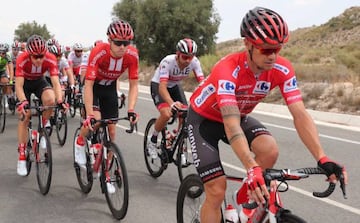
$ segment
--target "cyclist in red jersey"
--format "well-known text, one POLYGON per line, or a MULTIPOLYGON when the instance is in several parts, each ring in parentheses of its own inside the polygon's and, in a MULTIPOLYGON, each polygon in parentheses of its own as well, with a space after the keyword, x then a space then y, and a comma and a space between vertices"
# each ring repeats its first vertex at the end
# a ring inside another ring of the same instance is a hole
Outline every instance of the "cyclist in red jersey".
POLYGON ((226 180, 219 156, 218 140, 222 140, 226 143, 230 144, 234 152, 247 170, 247 181, 242 188, 256 203, 265 202, 265 198, 269 197, 262 174, 262 169, 269 168, 275 164, 278 156, 278 147, 275 140, 266 127, 254 118, 248 115, 261 100, 275 87, 279 88, 293 118, 295 127, 302 141, 318 163, 326 172, 331 181, 336 181, 342 173, 347 184, 347 174, 343 166, 329 159, 326 155, 320 143, 317 129, 311 117, 306 110, 302 100, 301 93, 297 86, 294 70, 290 62, 277 54, 288 40, 289 36, 287 25, 280 15, 269 9, 257 7, 248 12, 243 19, 241 25, 241 35, 244 39, 245 51, 227 55, 215 64, 209 76, 194 92, 191 97, 188 118, 189 137, 191 142, 195 166, 204 183, 206 198, 201 209, 201 222, 219 222, 221 217, 220 208, 225 194, 226 186, 226 180), (251 152, 255 154, 254 159, 251 152))
MULTIPOLYGON (((26 44, 26 51, 19 55, 16 61, 15 88, 17 98, 19 102, 17 104, 17 110, 20 116, 24 116, 24 119, 19 119, 18 126, 18 137, 19 143, 18 147, 19 157, 17 167, 17 174, 25 177, 27 174, 25 151, 28 133, 27 128, 30 118, 31 112, 25 110, 26 106, 29 105, 30 97, 32 93, 39 98, 44 106, 53 106, 56 102, 66 108, 66 106, 63 102, 61 94, 61 89, 58 74, 58 70, 56 57, 47 51, 46 44, 43 38, 37 35, 29 37, 26 44), (50 74, 53 87, 52 89, 50 85, 45 79, 44 74, 47 70, 50 74)), ((43 123, 47 122, 53 110, 47 110, 43 112, 43 123)))
MULTIPOLYGON (((84 100, 87 117, 84 121, 80 134, 76 141, 75 150, 75 161, 82 166, 86 163, 86 159, 84 147, 85 143, 84 138, 86 136, 88 129, 93 130, 91 126, 91 119, 97 119, 118 118, 118 102, 116 84, 118 78, 128 69, 129 85, 128 108, 128 116, 132 123, 137 123, 138 117, 134 110, 138 94, 138 67, 139 61, 138 52, 136 48, 130 45, 130 42, 134 36, 132 27, 128 22, 121 20, 116 20, 110 24, 107 31, 108 43, 98 43, 92 50, 88 60, 88 64, 85 77, 84 92, 84 100)), ((111 140, 115 140, 116 123, 109 124, 109 132, 111 140)), ((107 186, 109 191, 114 191, 115 188, 108 181, 107 186)))

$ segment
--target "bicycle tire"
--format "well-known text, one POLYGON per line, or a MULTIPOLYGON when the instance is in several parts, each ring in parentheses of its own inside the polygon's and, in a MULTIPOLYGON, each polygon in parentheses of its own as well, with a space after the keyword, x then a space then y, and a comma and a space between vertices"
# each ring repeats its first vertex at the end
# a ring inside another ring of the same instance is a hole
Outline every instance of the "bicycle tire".
POLYGON ((200 223, 200 208, 202 203, 205 198, 204 189, 203 184, 200 178, 197 174, 191 174, 187 176, 182 181, 178 190, 177 196, 176 207, 177 223, 200 223))
POLYGON ((37 178, 38 184, 40 191, 43 195, 46 195, 49 191, 51 183, 52 175, 52 154, 51 145, 49 137, 44 129, 39 130, 39 143, 36 147, 36 162, 37 178), (45 140, 45 145, 43 145, 42 140, 45 140))
POLYGON ((27 174, 24 176, 28 176, 30 174, 32 165, 31 155, 30 155, 32 151, 31 136, 29 133, 27 145, 26 151, 27 149, 26 156, 26 164, 27 174))
POLYGON ((277 222, 280 223, 306 223, 306 221, 299 217, 293 214, 289 211, 284 211, 282 212, 281 212, 279 216, 277 218, 277 222))
POLYGON ((89 150, 89 146, 87 142, 85 143, 86 163, 85 168, 79 166, 75 161, 75 144, 78 134, 79 136, 80 131, 80 127, 78 127, 75 132, 74 136, 73 147, 73 160, 76 177, 81 190, 83 193, 87 194, 91 191, 93 184, 93 171, 90 163, 89 150))
POLYGON ((0 107, 0 133, 3 133, 5 129, 6 119, 6 111, 5 100, 7 100, 5 96, 3 95, 1 96, 0 107))
POLYGON ((108 157, 112 152, 111 161, 103 159, 102 164, 102 174, 100 178, 104 191, 107 203, 110 210, 114 218, 119 219, 117 220, 123 219, 126 215, 128 207, 129 197, 129 189, 127 172, 124 160, 120 151, 117 145, 111 142, 107 146, 107 151, 108 157), (105 176, 109 176, 109 181, 115 185, 115 193, 109 193, 106 186, 106 182, 108 181, 105 176), (105 171, 106 163, 108 163, 108 170, 106 174, 105 171))
POLYGON ((180 182, 182 182, 185 176, 190 174, 192 173, 196 173, 196 169, 195 168, 192 164, 193 164, 193 159, 191 151, 189 148, 190 144, 188 142, 188 138, 182 135, 179 138, 177 146, 177 158, 176 162, 178 171, 178 175, 180 182), (183 153, 186 161, 187 162, 183 164, 182 162, 182 158, 180 157, 183 155, 183 153))
POLYGON ((76 104, 75 100, 77 99, 72 99, 72 103, 70 103, 69 110, 70 115, 72 118, 75 117, 76 113, 76 106, 75 102, 76 104))
POLYGON ((56 130, 57 138, 60 145, 62 146, 65 144, 67 137, 68 126, 66 113, 61 111, 59 111, 55 114, 56 122, 55 126, 56 130), (58 116, 58 112, 62 115, 58 116))
MULTIPOLYGON (((145 163, 148 171, 153 178, 156 178, 162 175, 162 174, 167 167, 167 163, 161 158, 164 154, 158 152, 158 158, 154 159, 151 158, 147 148, 150 140, 151 135, 151 131, 154 127, 156 119, 154 118, 153 118, 148 121, 145 131, 144 136, 143 148, 145 163)), ((165 134, 163 130, 158 136, 158 142, 160 142, 160 146, 163 146, 162 143, 163 140, 161 139, 165 137, 165 134)))

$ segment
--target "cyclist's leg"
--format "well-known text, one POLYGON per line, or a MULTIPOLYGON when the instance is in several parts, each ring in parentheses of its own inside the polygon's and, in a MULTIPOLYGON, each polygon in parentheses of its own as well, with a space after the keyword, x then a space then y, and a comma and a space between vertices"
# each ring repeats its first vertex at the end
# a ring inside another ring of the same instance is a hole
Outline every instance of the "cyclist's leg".
POLYGON ((204 118, 195 113, 190 107, 188 115, 188 131, 194 160, 194 164, 204 184, 206 198, 201 208, 201 222, 220 222, 221 216, 221 205, 225 196, 226 186, 226 179, 224 175, 224 171, 220 160, 219 153, 218 143, 220 139, 223 140, 226 138, 223 124, 204 119, 204 118), (213 131, 213 129, 217 129, 217 131, 213 131))
POLYGON ((255 155, 255 159, 258 164, 264 169, 273 167, 277 159, 278 155, 278 147, 276 142, 274 138, 266 127, 254 118, 249 116, 244 116, 241 121, 241 126, 247 138, 250 147, 252 151, 255 155))

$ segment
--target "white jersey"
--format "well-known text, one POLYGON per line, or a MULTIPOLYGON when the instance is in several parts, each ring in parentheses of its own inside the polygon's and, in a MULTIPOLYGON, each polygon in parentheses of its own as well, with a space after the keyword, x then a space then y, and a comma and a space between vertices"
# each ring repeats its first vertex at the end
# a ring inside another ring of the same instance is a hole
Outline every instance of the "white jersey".
MULTIPOLYGON (((67 75, 63 74, 63 71, 69 69, 70 67, 68 61, 67 62, 66 58, 62 57, 58 62, 59 78, 62 82, 66 82, 67 80, 67 75)), ((47 72, 46 70, 45 75, 46 77, 50 77, 48 70, 47 72)))
POLYGON ((80 67, 80 74, 84 69, 86 70, 88 63, 89 56, 91 51, 90 50, 88 51, 83 53, 82 57, 82 61, 80 67))
POLYGON ((197 57, 194 57, 191 61, 189 65, 182 70, 180 70, 176 60, 176 54, 171 54, 162 59, 162 60, 156 70, 154 75, 152 79, 152 82, 160 83, 160 81, 167 81, 167 87, 169 88, 173 87, 178 84, 181 80, 189 76, 190 72, 193 71, 197 79, 197 80, 202 79, 203 79, 203 74, 200 62, 197 57))
POLYGON ((82 55, 81 57, 77 57, 75 54, 75 51, 71 51, 68 56, 68 60, 69 64, 72 64, 73 66, 73 68, 80 68, 80 66, 82 62, 82 55))

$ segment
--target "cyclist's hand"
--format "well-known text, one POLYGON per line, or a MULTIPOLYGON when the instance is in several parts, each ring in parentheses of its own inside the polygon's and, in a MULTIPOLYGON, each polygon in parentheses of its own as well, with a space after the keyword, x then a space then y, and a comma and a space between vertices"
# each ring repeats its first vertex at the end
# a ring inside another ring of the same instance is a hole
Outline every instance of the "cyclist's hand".
POLYGON ((250 195, 255 202, 259 204, 261 203, 265 203, 265 198, 269 199, 269 194, 267 190, 263 176, 263 173, 261 167, 257 166, 250 168, 247 173, 247 180, 246 182, 250 191, 250 195))
POLYGON ((74 85, 70 85, 71 93, 74 94, 75 92, 75 86, 74 85))
POLYGON ((128 110, 128 116, 130 123, 134 124, 137 123, 139 116, 134 110, 128 110))
POLYGON ((93 123, 91 123, 94 118, 94 115, 88 115, 87 118, 83 121, 83 125, 85 128, 89 128, 92 132, 93 131, 92 124, 93 123))
POLYGON ((29 103, 27 100, 22 100, 24 101, 19 102, 16 104, 17 110, 20 115, 25 116, 26 112, 25 109, 28 107, 29 103))
POLYGON ((175 110, 176 111, 180 109, 181 109, 183 104, 181 102, 177 101, 171 104, 171 110, 174 111, 175 110))
POLYGON ((13 80, 9 80, 9 84, 13 84, 13 80))
POLYGON ((318 162, 318 166, 323 169, 325 170, 327 176, 329 181, 332 182, 336 183, 337 180, 343 180, 346 185, 348 182, 347 173, 344 166, 341 165, 330 159, 326 156, 323 156, 318 162))
POLYGON ((68 112, 67 111, 69 108, 69 104, 62 101, 58 101, 57 105, 58 107, 59 108, 64 110, 64 112, 68 112))

